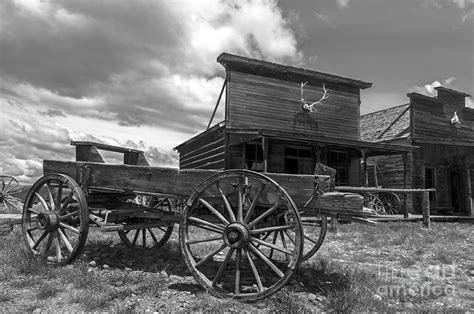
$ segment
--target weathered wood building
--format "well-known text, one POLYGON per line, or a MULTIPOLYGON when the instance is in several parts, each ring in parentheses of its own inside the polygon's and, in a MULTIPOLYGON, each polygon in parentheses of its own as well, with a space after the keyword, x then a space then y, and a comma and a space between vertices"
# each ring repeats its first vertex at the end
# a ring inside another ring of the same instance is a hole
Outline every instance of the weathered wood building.
MULTIPOLYGON (((433 211, 445 214, 467 215, 474 216, 472 188, 474 184, 474 116, 474 109, 465 106, 465 98, 471 95, 440 86, 436 88, 438 96, 430 97, 416 93, 407 94, 410 103, 361 116, 361 139, 366 141, 419 146, 418 150, 411 153, 405 162, 408 169, 407 181, 412 188, 436 188, 436 192, 430 192, 430 203, 433 211)), ((401 178, 404 161, 400 156, 379 156, 370 158, 371 162, 375 163, 382 173, 384 184, 394 187, 400 187, 404 184, 401 178)), ((421 199, 415 195, 413 202, 416 208, 420 208, 421 199)))
POLYGON ((315 162, 321 162, 337 170, 336 184, 358 186, 363 182, 360 163, 361 158, 383 154, 407 154, 415 148, 407 144, 375 143, 360 140, 360 91, 370 87, 371 83, 344 77, 223 53, 216 60, 224 66, 226 71, 225 84, 225 120, 217 124, 176 147, 179 153, 181 169, 197 168, 210 169, 248 169, 265 172, 300 174, 313 174, 315 162), (317 111, 306 110, 302 106, 300 90, 302 82, 308 82, 304 88, 304 97, 310 103, 321 98, 324 93, 324 88, 328 90, 328 98, 316 105, 317 111))

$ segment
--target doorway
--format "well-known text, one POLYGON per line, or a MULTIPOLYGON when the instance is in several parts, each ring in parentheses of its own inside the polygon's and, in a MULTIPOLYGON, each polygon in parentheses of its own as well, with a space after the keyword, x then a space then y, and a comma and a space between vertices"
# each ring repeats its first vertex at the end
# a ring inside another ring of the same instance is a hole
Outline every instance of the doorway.
POLYGON ((455 213, 461 214, 466 208, 466 193, 464 181, 464 172, 457 170, 451 170, 449 176, 451 205, 454 209, 455 213))

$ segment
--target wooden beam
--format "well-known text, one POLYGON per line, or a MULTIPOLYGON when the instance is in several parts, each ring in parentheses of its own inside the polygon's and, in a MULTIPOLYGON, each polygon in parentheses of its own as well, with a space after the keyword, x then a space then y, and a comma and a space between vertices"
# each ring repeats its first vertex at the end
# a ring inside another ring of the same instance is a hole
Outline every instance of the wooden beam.
POLYGON ((467 190, 467 197, 468 211, 468 215, 472 217, 473 215, 474 217, 473 199, 472 190, 471 180, 471 176, 470 169, 466 163, 466 174, 467 180, 466 184, 467 190))
MULTIPOLYGON (((403 165, 403 188, 406 189, 407 187, 407 172, 408 156, 406 152, 402 153, 403 165)), ((408 218, 408 214, 407 197, 407 193, 403 193, 403 208, 404 218, 408 218)))
POLYGON ((430 206, 429 195, 429 191, 425 191, 423 194, 423 225, 428 228, 430 228, 430 206))
POLYGON ((207 128, 208 130, 210 127, 212 122, 219 105, 220 101, 222 96, 227 83, 227 80, 224 80, 224 82, 216 104, 210 120, 208 125, 207 128))
POLYGON ((262 148, 263 156, 264 168, 264 172, 268 172, 268 150, 269 146, 268 144, 268 140, 266 140, 266 138, 262 136, 261 139, 262 148))

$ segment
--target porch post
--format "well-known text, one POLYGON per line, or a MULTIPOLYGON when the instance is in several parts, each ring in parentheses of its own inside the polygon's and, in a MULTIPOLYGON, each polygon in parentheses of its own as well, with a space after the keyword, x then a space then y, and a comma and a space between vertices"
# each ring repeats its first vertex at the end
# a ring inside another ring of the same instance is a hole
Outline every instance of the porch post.
POLYGON ((268 140, 264 137, 263 136, 261 137, 262 145, 263 158, 264 166, 264 172, 268 172, 268 140))
MULTIPOLYGON (((402 154, 403 164, 403 188, 406 189, 407 187, 407 167, 408 159, 407 152, 403 152, 402 154)), ((407 192, 403 193, 403 210, 404 218, 408 218, 408 214, 407 197, 407 192)))
POLYGON ((363 161, 363 168, 364 182, 364 186, 367 187, 368 187, 368 181, 367 164, 367 157, 368 159, 367 153, 367 149, 361 149, 360 152, 361 150, 363 161))
POLYGON ((467 192, 467 205, 468 209, 467 212, 470 217, 473 217, 474 215, 473 201, 472 194, 471 178, 470 169, 467 163, 466 164, 466 174, 467 180, 466 184, 467 192))

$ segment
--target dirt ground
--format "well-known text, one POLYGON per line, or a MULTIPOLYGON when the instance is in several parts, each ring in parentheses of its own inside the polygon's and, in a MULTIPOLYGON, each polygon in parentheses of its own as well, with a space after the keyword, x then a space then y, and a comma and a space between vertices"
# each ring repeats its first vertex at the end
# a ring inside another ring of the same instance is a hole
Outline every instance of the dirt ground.
POLYGON ((465 312, 474 310, 474 226, 470 224, 448 223, 433 223, 431 229, 426 229, 416 223, 386 223, 375 227, 354 224, 341 225, 337 233, 328 233, 325 242, 315 256, 300 266, 298 272, 282 290, 267 299, 250 304, 216 298, 207 294, 189 273, 179 251, 176 235, 160 250, 143 251, 124 247, 116 234, 103 234, 92 230, 85 250, 77 263, 58 269, 44 269, 40 266, 27 264, 20 248, 23 244, 19 230, 0 238, 0 312, 81 311, 228 311, 356 311, 369 309, 379 311, 452 311, 465 312))

